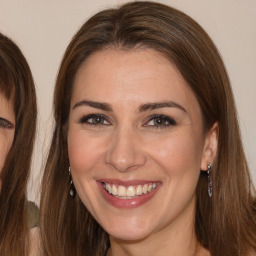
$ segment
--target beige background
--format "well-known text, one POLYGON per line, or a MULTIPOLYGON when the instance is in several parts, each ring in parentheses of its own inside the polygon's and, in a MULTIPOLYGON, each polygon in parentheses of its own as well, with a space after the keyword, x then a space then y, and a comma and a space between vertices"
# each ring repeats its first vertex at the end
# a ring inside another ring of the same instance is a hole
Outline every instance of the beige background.
MULTIPOLYGON (((103 8, 124 2, 111 0, 78 0, 74 1, 66 0, 0 0, 0 31, 11 37, 19 46, 28 60, 33 73, 36 84, 39 110, 39 124, 36 145, 33 162, 33 169, 28 191, 30 199, 38 201, 40 176, 51 137, 52 125, 52 96, 54 84, 58 67, 65 49, 72 36, 88 17, 103 8)), ((256 181, 256 108, 256 0, 163 0, 158 2, 168 4, 185 12, 191 16, 202 25, 214 40, 225 62, 232 84, 237 104, 244 145, 255 184, 256 181)))

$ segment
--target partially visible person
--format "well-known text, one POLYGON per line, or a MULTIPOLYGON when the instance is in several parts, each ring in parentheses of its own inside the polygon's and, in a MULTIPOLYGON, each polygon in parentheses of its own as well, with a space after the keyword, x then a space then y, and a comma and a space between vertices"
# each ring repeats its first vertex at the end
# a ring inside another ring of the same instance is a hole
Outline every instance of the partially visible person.
POLYGON ((35 137, 37 114, 36 96, 33 78, 28 63, 19 48, 11 39, 0 33, 0 256, 24 256, 37 254, 37 241, 38 237, 37 222, 38 209, 35 204, 27 200, 27 183, 30 173, 31 159, 35 137))

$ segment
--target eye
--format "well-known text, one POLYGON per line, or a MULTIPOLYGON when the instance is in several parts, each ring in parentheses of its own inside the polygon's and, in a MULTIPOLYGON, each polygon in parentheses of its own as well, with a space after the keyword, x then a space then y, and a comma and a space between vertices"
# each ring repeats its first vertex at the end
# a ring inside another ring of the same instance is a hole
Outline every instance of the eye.
POLYGON ((177 123, 171 118, 164 115, 155 115, 150 118, 150 120, 143 126, 150 126, 152 128, 166 128, 171 126, 175 126, 177 123))
POLYGON ((14 125, 5 119, 0 117, 0 128, 9 129, 13 128, 14 126, 14 125))
POLYGON ((96 125, 110 125, 110 122, 109 122, 107 117, 103 115, 99 114, 92 114, 85 116, 81 118, 79 122, 82 124, 94 125, 98 126, 96 125))

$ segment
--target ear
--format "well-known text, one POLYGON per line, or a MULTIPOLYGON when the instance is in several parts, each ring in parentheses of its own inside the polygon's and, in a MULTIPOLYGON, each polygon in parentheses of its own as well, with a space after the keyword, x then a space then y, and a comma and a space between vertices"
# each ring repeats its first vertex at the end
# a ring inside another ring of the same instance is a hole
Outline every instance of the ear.
POLYGON ((211 128, 207 133, 205 137, 204 148, 202 154, 201 166, 201 170, 207 170, 207 165, 213 163, 214 160, 217 152, 218 145, 219 127, 217 122, 215 122, 211 128))

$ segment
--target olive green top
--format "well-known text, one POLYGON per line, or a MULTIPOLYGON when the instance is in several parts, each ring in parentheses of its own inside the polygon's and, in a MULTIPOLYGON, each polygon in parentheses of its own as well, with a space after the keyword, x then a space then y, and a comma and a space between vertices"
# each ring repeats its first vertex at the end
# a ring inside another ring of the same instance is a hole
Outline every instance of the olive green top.
POLYGON ((28 204, 28 225, 29 229, 36 227, 38 224, 38 220, 39 210, 35 203, 29 201, 28 204))

